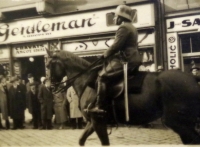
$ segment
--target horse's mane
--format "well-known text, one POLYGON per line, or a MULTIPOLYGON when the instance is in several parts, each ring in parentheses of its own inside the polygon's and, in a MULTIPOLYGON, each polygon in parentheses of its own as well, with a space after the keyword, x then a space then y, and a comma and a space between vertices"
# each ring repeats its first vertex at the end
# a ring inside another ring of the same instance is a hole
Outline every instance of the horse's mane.
POLYGON ((91 65, 91 63, 84 59, 78 56, 71 52, 67 51, 64 51, 62 50, 60 51, 56 54, 57 56, 58 57, 62 60, 67 60, 67 61, 71 60, 72 63, 83 67, 87 67, 91 65))

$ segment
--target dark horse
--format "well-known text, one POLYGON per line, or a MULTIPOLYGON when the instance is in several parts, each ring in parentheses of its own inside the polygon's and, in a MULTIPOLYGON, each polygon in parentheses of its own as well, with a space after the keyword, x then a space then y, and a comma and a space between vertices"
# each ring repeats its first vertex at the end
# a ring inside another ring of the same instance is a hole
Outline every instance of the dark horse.
MULTIPOLYGON (((200 90, 199 86, 192 75, 187 74, 177 70, 170 70, 159 73, 152 73, 150 72, 145 76, 140 93, 130 94, 128 95, 129 99, 129 109, 130 119, 129 124, 136 125, 148 123, 162 117, 163 123, 179 135, 184 144, 200 144, 200 136, 195 129, 195 126, 200 115, 200 90)), ((87 125, 79 140, 79 145, 84 145, 87 138, 95 131, 103 145, 109 145, 109 140, 107 130, 107 122, 105 118, 111 110, 107 109, 108 110, 106 115, 101 115, 82 111, 85 109, 95 101, 96 96, 96 92, 94 87, 96 79, 97 71, 95 70, 89 71, 87 70, 91 63, 67 51, 57 51, 52 57, 52 52, 47 51, 51 58, 48 63, 51 72, 51 76, 54 81, 60 82, 63 76, 67 75, 68 79, 66 82, 68 87, 72 85, 80 98, 80 107, 84 116, 87 121, 87 125), (76 75, 82 72, 78 77, 76 75)), ((114 95, 119 95, 114 99, 116 116, 117 121, 121 123, 125 123, 125 112, 123 94, 119 94, 119 90, 113 93, 112 86, 109 86, 109 92, 107 92, 107 100, 112 100, 114 95)), ((112 108, 108 101, 108 108, 112 108)), ((55 87, 63 87, 59 84, 55 87)))

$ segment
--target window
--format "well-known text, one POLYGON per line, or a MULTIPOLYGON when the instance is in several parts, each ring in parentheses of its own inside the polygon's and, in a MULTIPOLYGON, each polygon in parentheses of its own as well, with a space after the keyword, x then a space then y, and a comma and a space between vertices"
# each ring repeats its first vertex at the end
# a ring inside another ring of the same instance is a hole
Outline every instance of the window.
MULTIPOLYGON (((113 12, 108 13, 106 14, 106 18, 107 26, 114 26, 115 25, 113 20, 115 15, 115 13, 113 12)), ((136 9, 132 9, 132 14, 131 12, 132 19, 132 23, 136 23, 137 21, 137 10, 136 9)))
POLYGON ((191 69, 193 65, 200 67, 200 33, 195 33, 191 34, 188 34, 180 35, 180 42, 182 49, 182 65, 183 71, 189 73, 191 69))
POLYGON ((189 73, 191 72, 191 69, 193 66, 194 65, 198 67, 200 67, 200 56, 196 56, 194 57, 184 57, 183 61, 184 67, 184 72, 189 73))
POLYGON ((183 55, 185 53, 193 53, 200 52, 200 34, 198 33, 194 33, 196 34, 191 34, 181 35, 180 37, 181 41, 182 51, 183 55))
POLYGON ((139 49, 139 53, 142 59, 142 64, 139 68, 139 71, 155 71, 154 55, 153 48, 153 47, 151 48, 143 48, 139 49))

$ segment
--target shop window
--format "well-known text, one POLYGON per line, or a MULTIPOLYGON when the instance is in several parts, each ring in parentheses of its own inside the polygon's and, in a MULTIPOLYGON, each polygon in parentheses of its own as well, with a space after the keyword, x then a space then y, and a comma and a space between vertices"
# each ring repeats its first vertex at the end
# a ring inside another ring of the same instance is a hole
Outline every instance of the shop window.
POLYGON ((181 41, 182 51, 183 55, 185 53, 195 53, 200 52, 200 34, 198 33, 194 33, 196 34, 188 34, 180 36, 181 41))
MULTIPOLYGON (((106 20, 107 26, 114 26, 115 25, 113 20, 115 15, 115 13, 113 12, 109 12, 111 13, 107 13, 106 16, 106 20)), ((137 21, 137 10, 136 9, 132 9, 132 14, 131 12, 132 18, 132 23, 136 23, 137 21)))
POLYGON ((184 72, 189 73, 191 72, 191 68, 194 66, 200 67, 200 33, 194 33, 192 34, 185 34, 180 36, 180 41, 182 49, 182 67, 184 72))
POLYGON ((143 49, 139 49, 139 52, 142 59, 142 64, 139 69, 141 71, 155 71, 154 56, 153 48, 141 48, 143 49))
POLYGON ((183 60, 184 68, 184 72, 189 73, 191 73, 191 69, 193 66, 200 67, 200 56, 194 56, 196 57, 193 56, 191 57, 184 57, 183 60))

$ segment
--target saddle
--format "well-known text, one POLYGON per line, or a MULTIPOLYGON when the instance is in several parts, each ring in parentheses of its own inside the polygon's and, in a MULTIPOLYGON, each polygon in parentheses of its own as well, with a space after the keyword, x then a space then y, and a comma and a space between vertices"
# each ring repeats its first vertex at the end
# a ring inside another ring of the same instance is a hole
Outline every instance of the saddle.
MULTIPOLYGON (((143 83, 145 76, 146 78, 147 72, 142 72, 136 71, 138 72, 129 72, 128 75, 128 94, 134 94, 141 93, 143 83)), ((114 78, 114 80, 112 80, 107 83, 107 87, 109 87, 108 91, 107 91, 109 94, 110 95, 114 98, 116 98, 121 95, 124 91, 124 82, 123 73, 121 73, 123 74, 118 77, 114 78)))
MULTIPOLYGON (((144 79, 146 77, 147 73, 147 72, 138 71, 139 66, 128 70, 128 94, 131 94, 140 93, 141 91, 144 79)), ((123 69, 121 72, 120 70, 118 76, 115 76, 111 78, 104 80, 106 81, 106 85, 107 89, 106 92, 114 98, 115 98, 122 94, 124 90, 124 80, 123 69)), ((91 70, 93 71, 97 71, 102 68, 102 65, 98 65, 100 66, 96 66, 91 70)), ((90 81, 89 84, 91 87, 95 87, 97 86, 90 84, 94 82, 92 81, 90 81)), ((98 76, 94 74, 93 76, 95 77, 98 76)), ((91 79, 93 79, 92 77, 91 79)))

